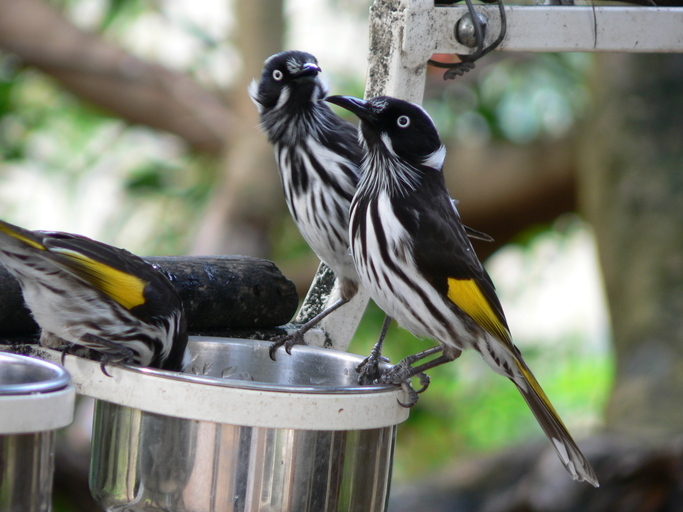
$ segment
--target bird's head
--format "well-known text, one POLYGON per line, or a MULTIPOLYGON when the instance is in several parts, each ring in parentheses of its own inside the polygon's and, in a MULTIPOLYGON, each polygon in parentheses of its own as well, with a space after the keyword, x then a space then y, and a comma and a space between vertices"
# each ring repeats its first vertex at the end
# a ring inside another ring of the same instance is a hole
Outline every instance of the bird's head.
POLYGON ((427 112, 420 106, 409 102, 386 96, 365 100, 349 96, 329 96, 327 101, 345 108, 359 117, 361 137, 370 152, 377 151, 397 157, 415 166, 426 166, 441 169, 445 153, 435 126, 427 112))
POLYGON ((275 54, 265 61, 263 71, 259 81, 253 81, 249 89, 250 96, 261 113, 281 107, 289 103, 305 103, 322 99, 327 92, 318 75, 321 70, 315 57, 309 53, 298 51, 286 51, 275 54))

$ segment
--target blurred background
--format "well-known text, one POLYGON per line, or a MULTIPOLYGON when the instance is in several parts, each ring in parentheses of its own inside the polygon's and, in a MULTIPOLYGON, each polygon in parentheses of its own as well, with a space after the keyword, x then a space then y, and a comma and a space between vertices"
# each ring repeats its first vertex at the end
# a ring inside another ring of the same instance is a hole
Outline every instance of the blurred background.
MULTIPOLYGON (((680 434, 683 423, 683 323, 683 143, 683 59, 678 55, 490 54, 466 76, 444 83, 441 70, 430 69, 424 102, 449 150, 444 171, 465 223, 496 238, 494 243, 474 242, 495 282, 516 343, 601 478, 603 508, 566 508, 569 481, 563 473, 551 501, 534 501, 533 485, 561 467, 539 455, 548 443, 513 385, 492 373, 475 353, 431 372, 432 383, 399 431, 390 510, 456 511, 478 502, 476 510, 665 510, 680 478, 680 434), (494 500, 463 491, 468 485, 486 488, 496 481, 501 487, 494 500), (530 478, 523 492, 512 484, 528 473, 530 478), (623 484, 607 499, 611 481, 623 484), (630 509, 616 506, 627 495, 630 509)), ((318 263, 288 216, 270 146, 257 127, 257 113, 245 89, 259 75, 265 58, 282 49, 301 49, 316 55, 333 94, 363 95, 366 65, 369 0, 276 0, 265 2, 162 0, 0 0, 0 218, 28 228, 72 231, 145 255, 190 254, 239 254, 271 258, 304 296, 318 263)), ((57 512, 96 510, 86 491, 90 420, 88 403, 84 400, 75 424, 62 434, 55 486, 57 512)), ((367 355, 378 334, 383 315, 371 304, 349 350, 367 355)), ((429 345, 392 326, 385 352, 394 361, 429 345)), ((596 495, 571 487, 576 503, 596 495)))

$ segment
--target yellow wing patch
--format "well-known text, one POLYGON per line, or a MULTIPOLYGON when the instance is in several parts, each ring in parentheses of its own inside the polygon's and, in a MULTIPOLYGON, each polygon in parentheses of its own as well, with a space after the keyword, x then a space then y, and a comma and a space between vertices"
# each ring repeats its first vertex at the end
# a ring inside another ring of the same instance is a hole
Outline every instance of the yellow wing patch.
POLYGON ((7 225, 4 223, 0 223, 0 231, 4 232, 9 235, 18 240, 36 249, 41 250, 45 250, 45 247, 41 244, 29 238, 28 238, 13 230, 7 225))
POLYGON ((448 291, 447 296, 450 300, 479 324, 483 328, 499 340, 511 343, 510 333, 507 329, 501 322, 487 299, 482 292, 476 281, 472 279, 464 279, 448 278, 448 291))
POLYGON ((78 252, 66 249, 56 248, 51 251, 65 255, 70 259, 74 267, 90 282, 100 290, 128 310, 145 303, 144 290, 147 282, 131 274, 121 271, 110 266, 92 259, 78 252))

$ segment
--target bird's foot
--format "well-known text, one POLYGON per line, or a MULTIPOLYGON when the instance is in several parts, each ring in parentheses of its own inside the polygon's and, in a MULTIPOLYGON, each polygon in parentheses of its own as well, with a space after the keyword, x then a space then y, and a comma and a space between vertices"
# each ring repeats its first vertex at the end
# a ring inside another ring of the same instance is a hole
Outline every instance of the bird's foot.
POLYGON ((382 372, 378 383, 400 386, 409 396, 409 400, 404 403, 399 400, 399 404, 404 407, 411 407, 417 403, 419 394, 423 392, 429 387, 430 379, 428 375, 422 371, 424 364, 415 369, 412 365, 428 356, 441 350, 440 346, 435 348, 405 357, 395 365, 382 372), (420 388, 416 391, 411 384, 412 377, 418 377, 420 384, 420 388))
POLYGON ((358 374, 357 382, 361 385, 369 385, 378 383, 382 373, 380 368, 380 364, 385 363, 389 363, 389 358, 382 356, 382 352, 383 344, 385 339, 392 319, 387 315, 384 320, 378 340, 373 347, 369 356, 364 359, 355 369, 358 374))
POLYGON ((123 364, 135 364, 135 352, 130 348, 120 343, 114 342, 92 333, 89 333, 82 336, 80 340, 83 346, 100 353, 100 367, 103 374, 109 377, 113 377, 106 371, 105 365, 110 363, 123 364))
POLYGON ((361 361, 356 368, 358 375, 357 380, 360 385, 368 385, 377 384, 380 380, 382 373, 380 368, 380 364, 385 363, 389 363, 389 358, 381 355, 381 346, 379 350, 377 346, 375 346, 367 357, 361 361))
POLYGON ((61 353, 60 358, 60 364, 64 367, 66 355, 71 355, 88 359, 92 359, 94 356, 90 349, 81 345, 65 341, 63 345, 58 349, 61 353))
POLYGON ((65 358, 67 354, 73 353, 76 349, 77 348, 81 348, 77 345, 69 343, 61 348, 60 363, 63 367, 65 363, 65 358))
POLYGON ((380 377, 379 382, 383 384, 389 384, 401 387, 408 395, 408 402, 397 401, 403 407, 409 408, 413 406, 417 403, 419 397, 418 395, 423 392, 429 387, 430 379, 426 373, 422 372, 405 377, 406 373, 401 367, 395 372, 391 371, 398 367, 400 363, 385 371, 380 377), (420 389, 414 389, 411 382, 412 377, 418 377, 420 384, 420 389))
POLYGON ((121 364, 125 365, 134 364, 134 352, 130 349, 126 347, 121 347, 115 352, 103 352, 100 359, 100 367, 103 374, 109 377, 113 376, 109 373, 108 373, 105 366, 108 364, 121 364))
POLYGON ((306 345, 304 338, 304 334, 319 323, 323 319, 330 314, 348 302, 352 296, 357 292, 357 286, 353 283, 346 283, 346 286, 351 286, 352 288, 346 291, 343 295, 349 295, 345 298, 341 298, 333 304, 325 309, 303 324, 294 332, 272 340, 273 343, 269 349, 269 356, 275 362, 275 353, 279 347, 284 346, 287 353, 291 356, 291 350, 294 345, 306 345))
POLYGON ((286 352, 291 356, 292 347, 295 345, 305 345, 304 336, 308 329, 300 328, 290 334, 282 336, 272 340, 272 344, 269 349, 269 356, 274 362, 276 359, 275 354, 278 348, 284 346, 286 352))
POLYGON ((475 63, 463 61, 463 62, 454 63, 444 74, 443 79, 446 80, 453 80, 458 76, 462 76, 475 68, 475 63))

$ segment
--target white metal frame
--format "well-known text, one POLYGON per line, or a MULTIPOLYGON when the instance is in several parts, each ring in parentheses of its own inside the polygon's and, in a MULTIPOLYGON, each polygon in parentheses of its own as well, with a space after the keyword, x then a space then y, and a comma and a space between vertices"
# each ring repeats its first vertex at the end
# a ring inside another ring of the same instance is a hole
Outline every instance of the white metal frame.
MULTIPOLYGON (((497 50, 535 52, 683 52, 683 7, 547 6, 510 6, 505 7, 507 26, 506 36, 497 50)), ((434 6, 434 0, 375 0, 370 10, 370 40, 365 98, 388 95, 418 103, 422 103, 428 60, 434 53, 467 54, 472 50, 456 41, 454 29, 457 23, 467 12, 467 6, 434 6)), ((363 291, 348 304, 322 321, 318 330, 312 331, 307 343, 346 350, 367 305, 368 297, 363 291)), ((328 294, 320 291, 330 287, 332 278, 320 270, 305 300, 299 320, 305 319, 338 299, 337 288, 328 294)), ((496 38, 500 29, 500 15, 497 5, 478 5, 474 8, 487 18, 485 46, 496 38)))

